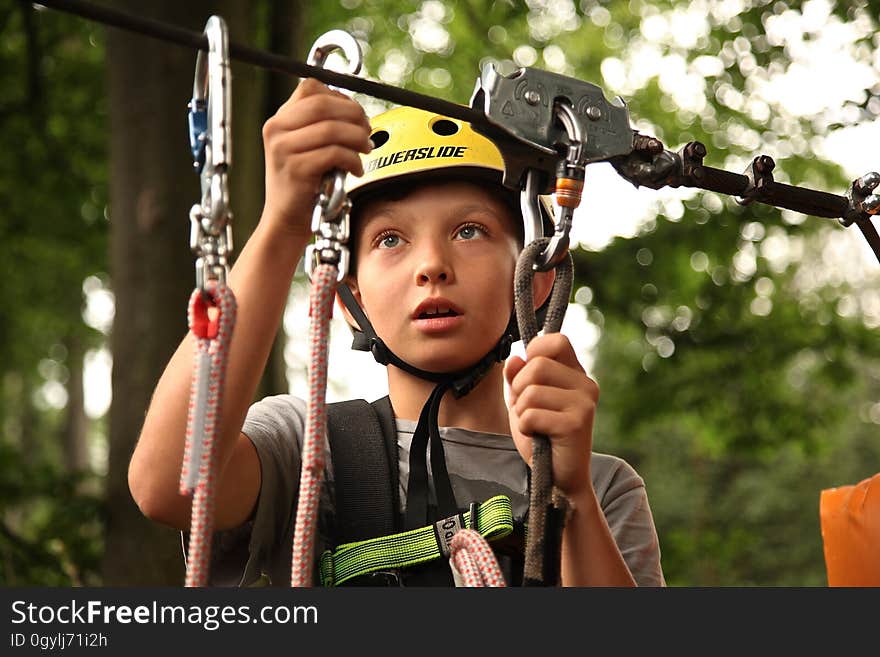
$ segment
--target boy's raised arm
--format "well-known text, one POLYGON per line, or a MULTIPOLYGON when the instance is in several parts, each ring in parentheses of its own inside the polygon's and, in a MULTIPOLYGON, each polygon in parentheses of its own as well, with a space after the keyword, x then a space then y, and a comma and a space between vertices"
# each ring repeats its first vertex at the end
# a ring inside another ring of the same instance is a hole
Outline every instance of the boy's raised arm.
MULTIPOLYGON (((220 529, 237 526, 248 518, 258 498, 260 487, 260 466, 255 448, 240 430, 262 374, 281 319, 296 266, 310 238, 311 211, 322 175, 336 167, 360 176, 362 172, 359 153, 369 151, 369 121, 358 103, 314 80, 303 80, 290 98, 262 128, 266 163, 266 199, 260 222, 232 268, 228 279, 239 306, 227 364, 217 450, 217 473, 215 497, 215 528, 220 529)), ((195 348, 192 338, 187 335, 172 357, 156 387, 129 468, 129 486, 134 499, 146 517, 180 529, 189 529, 192 499, 178 493, 195 348)))

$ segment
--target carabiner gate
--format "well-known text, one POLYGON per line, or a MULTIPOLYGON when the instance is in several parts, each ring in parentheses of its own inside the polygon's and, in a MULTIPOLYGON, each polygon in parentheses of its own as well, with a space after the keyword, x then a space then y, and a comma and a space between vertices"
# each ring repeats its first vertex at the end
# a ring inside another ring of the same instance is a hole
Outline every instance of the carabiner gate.
MULTIPOLYGON (((565 128, 568 139, 566 157, 560 161, 557 168, 555 193, 556 205, 555 232, 546 248, 537 258, 533 266, 536 271, 548 271, 556 267, 564 258, 570 246, 570 232, 572 225, 574 212, 580 202, 584 183, 586 162, 584 153, 585 139, 581 125, 572 107, 566 102, 556 102, 555 113, 565 128)), ((530 219, 527 224, 538 225, 536 216, 537 194, 529 191, 530 186, 537 185, 534 179, 536 172, 529 170, 526 180, 526 185, 521 202, 525 216, 530 219), (530 195, 535 199, 528 204, 525 197, 530 195)), ((538 234, 536 229, 532 227, 532 232, 538 234)))
MULTIPOLYGON (((311 228, 316 238, 315 243, 307 247, 305 254, 305 267, 310 280, 315 269, 319 263, 334 264, 338 270, 337 281, 341 282, 348 272, 349 262, 349 251, 347 245, 350 230, 349 215, 351 205, 345 190, 345 171, 335 170, 327 173, 322 179, 313 214, 311 228)), ((341 50, 348 63, 348 74, 355 75, 360 72, 363 60, 362 51, 356 39, 350 34, 342 30, 331 30, 318 37, 311 48, 307 63, 312 66, 323 67, 328 56, 336 50, 341 50)))
POLYGON ((192 206, 189 214, 191 222, 190 247, 198 257, 196 263, 196 285, 203 290, 210 280, 225 284, 229 256, 233 250, 227 174, 231 161, 231 79, 227 28, 223 17, 215 15, 208 19, 204 32, 208 40, 209 48, 207 54, 202 49, 198 52, 195 70, 192 99, 188 105, 188 120, 194 168, 200 177, 201 202, 192 206))

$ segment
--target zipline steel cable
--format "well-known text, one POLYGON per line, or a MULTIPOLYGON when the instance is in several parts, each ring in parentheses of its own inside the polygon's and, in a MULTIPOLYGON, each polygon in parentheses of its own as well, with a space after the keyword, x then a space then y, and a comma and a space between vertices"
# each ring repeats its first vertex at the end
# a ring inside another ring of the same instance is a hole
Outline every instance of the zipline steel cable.
MULTIPOLYGON (((880 176, 873 171, 854 181, 845 196, 778 183, 772 179, 773 160, 765 155, 756 158, 745 173, 740 174, 706 166, 701 162, 707 148, 699 142, 690 142, 677 153, 666 150, 660 140, 632 131, 631 144, 622 155, 595 158, 591 161, 611 161, 620 175, 635 185, 653 188, 686 186, 709 190, 814 216, 838 219, 844 227, 857 225, 880 262, 880 235, 869 218, 880 211, 880 176)), ((230 59, 299 77, 312 77, 324 83, 398 104, 414 107, 464 121, 496 142, 507 164, 524 155, 539 157, 553 151, 547 146, 493 120, 486 108, 470 107, 400 88, 310 65, 291 58, 229 42, 230 59)), ((207 52, 209 46, 205 34, 158 21, 145 18, 81 0, 45 0, 37 5, 68 13, 106 25, 207 52)), ((516 75, 524 79, 531 75, 539 76, 543 73, 536 69, 520 69, 516 75)), ((557 76, 567 82, 598 88, 574 79, 557 76)), ((530 100, 528 92, 518 102, 530 100)), ((503 109, 496 104, 496 113, 503 109)))

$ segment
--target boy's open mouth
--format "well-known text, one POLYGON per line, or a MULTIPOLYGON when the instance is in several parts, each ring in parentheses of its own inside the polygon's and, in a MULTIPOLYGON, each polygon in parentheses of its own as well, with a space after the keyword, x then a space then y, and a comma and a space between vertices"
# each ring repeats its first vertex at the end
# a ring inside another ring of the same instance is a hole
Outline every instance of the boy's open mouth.
POLYGON ((463 313, 453 304, 447 300, 439 298, 431 298, 421 302, 412 315, 413 319, 421 320, 457 317, 463 313))
POLYGON ((459 314, 452 310, 440 311, 438 310, 433 312, 423 312, 418 315, 417 319, 426 319, 444 317, 453 317, 459 314))

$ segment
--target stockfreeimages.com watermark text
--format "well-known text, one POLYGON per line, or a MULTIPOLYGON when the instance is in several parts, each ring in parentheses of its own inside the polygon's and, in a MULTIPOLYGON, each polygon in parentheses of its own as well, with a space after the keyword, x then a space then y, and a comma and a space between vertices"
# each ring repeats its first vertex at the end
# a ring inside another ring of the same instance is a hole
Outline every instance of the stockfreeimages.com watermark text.
POLYGON ((146 604, 133 605, 107 604, 99 600, 80 602, 76 600, 61 604, 36 604, 18 600, 12 602, 12 625, 48 625, 52 624, 71 625, 93 625, 99 623, 109 626, 116 624, 177 625, 198 625, 209 631, 214 631, 225 625, 256 624, 318 624, 318 608, 312 605, 293 606, 283 605, 267 605, 255 608, 248 605, 203 605, 162 604, 156 601, 146 604))

